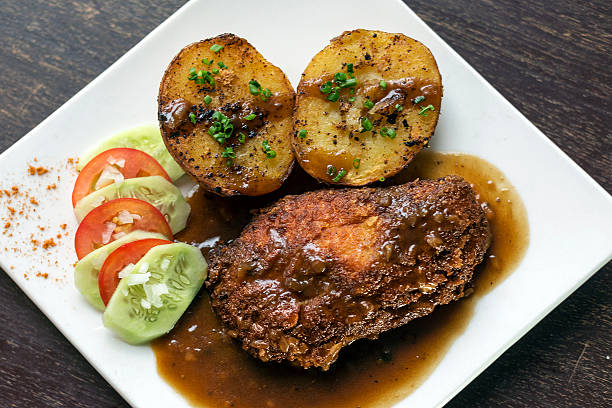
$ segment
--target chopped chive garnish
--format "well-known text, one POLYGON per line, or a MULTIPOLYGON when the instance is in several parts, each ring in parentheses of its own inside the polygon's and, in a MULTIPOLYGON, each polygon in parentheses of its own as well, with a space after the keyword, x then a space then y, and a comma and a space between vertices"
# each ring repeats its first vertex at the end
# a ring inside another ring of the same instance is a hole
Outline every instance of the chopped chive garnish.
POLYGON ((340 170, 336 176, 331 180, 334 182, 338 182, 345 174, 346 176, 347 171, 343 169, 340 169, 340 170))
POLYGON ((328 165, 326 171, 327 175, 331 177, 335 175, 336 173, 336 168, 332 165, 328 165))
POLYGON ((419 113, 419 115, 423 116, 427 116, 427 112, 430 110, 433 111, 435 110, 434 106, 430 104, 431 105, 425 106, 427 107, 422 107, 419 113))
POLYGON ((210 135, 220 144, 224 144, 227 139, 232 135, 233 129, 233 125, 230 120, 227 116, 220 112, 214 112, 212 116, 213 122, 208 131, 209 135, 210 135))
POLYGON ((340 83, 340 88, 354 87, 357 83, 357 80, 353 78, 349 79, 346 80, 346 81, 341 84, 340 83))
POLYGON ((355 102, 356 98, 357 97, 351 96, 353 97, 349 97, 348 101, 352 103, 355 102))
POLYGON ((259 95, 261 91, 261 86, 255 79, 249 81, 249 90, 251 94, 255 95, 259 95))
POLYGON ((226 164, 229 168, 232 164, 233 159, 236 157, 232 147, 226 147, 224 151, 223 153, 222 151, 222 157, 224 158, 228 158, 227 162, 226 163, 226 164))
POLYGON ((254 113, 250 113, 252 114, 247 115, 244 119, 249 121, 254 119, 256 118, 256 114, 254 113))
POLYGON ((421 95, 416 97, 412 100, 413 105, 414 104, 417 104, 425 100, 425 96, 421 95))
POLYGON ((321 92, 325 94, 329 94, 332 90, 332 83, 333 82, 329 81, 325 83, 320 87, 321 92))
POLYGON ((246 138, 245 134, 241 132, 242 133, 238 133, 238 139, 241 144, 245 143, 246 138))
POLYGON ((379 86, 384 89, 388 88, 387 87, 387 82, 384 80, 382 80, 379 82, 379 86))
POLYGON ((192 111, 189 115, 190 120, 194 125, 196 122, 196 117, 194 113, 192 111))
POLYGON ((335 74, 334 77, 335 82, 341 83, 347 80, 347 75, 341 72, 339 72, 335 74))
POLYGON ((372 130, 373 126, 373 125, 370 120, 366 117, 363 117, 361 120, 361 124, 363 129, 362 132, 364 131, 368 131, 372 130))
POLYGON ((355 169, 358 169, 360 165, 360 159, 358 158, 356 158, 354 159, 352 164, 355 169))
POLYGON ((365 108, 369 109, 373 108, 374 104, 371 100, 369 100, 369 99, 365 101, 363 105, 365 108))
POLYGON ((334 91, 328 95, 327 99, 330 101, 335 102, 339 99, 339 93, 337 88, 334 88, 334 91))
POLYGON ((220 67, 218 68, 224 69, 229 68, 221 61, 216 64, 220 67))
POLYGON ((210 50, 216 53, 223 49, 225 47, 223 46, 218 44, 214 44, 214 45, 210 47, 210 50))
POLYGON ((350 73, 354 73, 354 67, 353 63, 348 63, 347 66, 347 72, 350 73))
POLYGON ((303 139, 304 138, 307 136, 307 130, 303 129, 298 132, 298 136, 303 139))
POLYGON ((388 138, 393 139, 396 137, 396 133, 395 129, 383 127, 380 131, 381 136, 384 137, 390 137, 388 138))
POLYGON ((220 72, 219 69, 215 69, 217 68, 213 69, 212 68, 212 73, 216 75, 217 74, 220 72))
POLYGON ((395 107, 396 110, 398 111, 402 111, 403 109, 403 108, 400 104, 396 104, 395 107))
POLYGON ((379 180, 380 182, 384 182, 386 180, 384 176, 382 177, 380 177, 379 180))
POLYGON ((203 102, 207 105, 209 105, 211 103, 212 99, 209 95, 207 95, 203 98, 203 102))
POLYGON ((272 158, 276 157, 276 152, 273 150, 271 148, 268 141, 266 140, 265 139, 262 143, 263 150, 266 154, 266 157, 271 159, 272 158))
POLYGON ((266 88, 261 92, 260 99, 263 100, 265 102, 269 98, 273 96, 272 92, 267 88, 266 88))
POLYGON ((204 63, 206 65, 211 65, 213 61, 214 60, 210 60, 206 58, 204 58, 203 60, 202 58, 202 63, 204 63))

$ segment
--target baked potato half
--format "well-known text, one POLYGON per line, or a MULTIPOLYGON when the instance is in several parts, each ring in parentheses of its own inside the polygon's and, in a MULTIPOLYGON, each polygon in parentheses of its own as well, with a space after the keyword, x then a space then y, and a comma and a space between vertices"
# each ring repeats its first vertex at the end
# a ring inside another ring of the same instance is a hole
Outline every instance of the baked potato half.
POLYGON ((391 176, 403 169, 428 142, 437 124, 442 96, 441 77, 435 60, 429 49, 419 42, 404 35, 358 29, 346 32, 332 40, 328 46, 314 56, 302 75, 297 91, 292 145, 298 162, 312 176, 325 183, 360 186, 391 176))
POLYGON ((242 195, 256 196, 270 192, 280 187, 290 172, 294 161, 291 145, 292 120, 295 98, 295 92, 283 72, 269 62, 250 44, 244 39, 232 34, 224 34, 219 36, 191 44, 182 49, 169 65, 161 82, 158 98, 158 113, 163 139, 169 151, 182 168, 208 190, 223 196, 242 195))

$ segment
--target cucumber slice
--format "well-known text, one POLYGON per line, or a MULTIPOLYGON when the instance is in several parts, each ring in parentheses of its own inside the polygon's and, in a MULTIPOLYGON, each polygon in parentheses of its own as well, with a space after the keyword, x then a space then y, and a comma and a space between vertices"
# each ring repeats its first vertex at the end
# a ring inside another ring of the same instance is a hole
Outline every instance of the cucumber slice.
POLYGON ((152 247, 126 277, 122 279, 110 300, 103 316, 104 325, 115 332, 128 343, 135 344, 147 342, 170 331, 195 297, 207 276, 207 264, 199 249, 183 242, 152 247))
POLYGON ((93 157, 106 150, 119 147, 126 147, 141 150, 155 158, 166 171, 171 179, 174 181, 181 177, 185 173, 172 157, 168 151, 163 141, 159 127, 155 124, 148 124, 129 129, 114 135, 104 140, 97 146, 80 157, 77 169, 80 171, 93 157))
POLYGON ((167 239, 161 234, 137 230, 132 232, 93 251, 80 260, 75 266, 74 275, 74 282, 76 287, 91 305, 100 310, 104 310, 105 306, 100 296, 98 284, 98 276, 104 262, 109 255, 121 245, 138 240, 149 238, 154 238, 167 239))
POLYGON ((146 201, 156 207, 166 218, 173 234, 175 234, 185 228, 190 211, 190 206, 185 200, 179 189, 161 176, 150 176, 128 179, 125 180, 121 183, 115 183, 100 189, 90 194, 78 201, 74 209, 77 218, 79 222, 94 208, 105 202, 118 198, 136 198, 146 201))

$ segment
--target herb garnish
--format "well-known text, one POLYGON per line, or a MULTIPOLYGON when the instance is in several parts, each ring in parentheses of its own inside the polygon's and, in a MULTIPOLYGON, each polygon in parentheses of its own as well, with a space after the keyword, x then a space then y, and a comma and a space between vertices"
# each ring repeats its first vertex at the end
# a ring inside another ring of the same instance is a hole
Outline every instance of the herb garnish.
POLYGON ((266 140, 265 139, 262 143, 263 150, 266 154, 266 157, 270 159, 276 157, 276 152, 273 150, 271 148, 268 141, 266 140))
POLYGON ((433 111, 435 110, 434 106, 430 104, 431 105, 425 106, 427 107, 422 107, 419 113, 419 115, 423 116, 427 116, 427 112, 430 110, 433 111))
POLYGON ((210 50, 216 53, 223 49, 225 47, 223 46, 218 44, 214 44, 214 45, 210 47, 210 50))
POLYGON ((356 158, 354 159, 352 164, 355 169, 358 169, 360 165, 360 159, 358 158, 356 158))
POLYGON ((398 112, 403 110, 403 109, 402 105, 398 104, 397 105, 396 103, 395 108, 398 112))
POLYGON ((416 97, 412 100, 413 105, 414 104, 417 104, 425 100, 425 96, 421 95, 416 97))
POLYGON ((207 132, 220 144, 224 144, 227 139, 229 139, 232 134, 233 130, 233 125, 228 117, 222 113, 217 111, 212 114, 213 123, 207 132))
POLYGON ((259 95, 260 99, 264 101, 265 102, 269 98, 273 96, 272 92, 267 88, 263 89, 257 80, 253 79, 249 81, 249 90, 252 95, 259 95))
POLYGON ((298 136, 302 139, 306 137, 307 135, 307 130, 303 129, 298 132, 298 136))
POLYGON ((380 131, 381 136, 384 137, 386 136, 390 138, 390 139, 394 139, 396 136, 396 131, 395 129, 383 127, 380 131))
POLYGON ((328 165, 326 171, 327 175, 331 177, 335 175, 336 173, 336 168, 332 165, 328 165))
POLYGON ((368 109, 372 109, 374 105, 374 104, 371 100, 367 99, 364 103, 363 106, 368 109))
POLYGON ((382 80, 379 82, 379 86, 384 89, 388 88, 387 87, 387 82, 384 80, 382 80))
POLYGON ((209 105, 211 103, 212 99, 210 95, 206 95, 203 99, 203 102, 207 105, 209 105))
POLYGON ((206 58, 204 58, 203 60, 202 58, 202 63, 204 63, 206 65, 211 65, 213 62, 213 60, 210 60, 206 58))
POLYGON ((222 153, 222 157, 224 158, 228 158, 226 164, 228 167, 232 165, 232 162, 235 157, 236 157, 232 147, 226 147, 224 151, 222 153))
POLYGON ((256 118, 256 114, 254 113, 250 113, 252 114, 247 115, 244 119, 248 121, 252 120, 256 118))
POLYGON ((189 117, 191 122, 194 124, 196 123, 196 117, 194 113, 192 111, 190 114, 189 112, 189 117))
POLYGON ((346 176, 347 171, 345 169, 341 168, 337 175, 331 180, 334 182, 338 182, 345 174, 346 176))
POLYGON ((366 117, 361 118, 362 132, 372 130, 373 126, 373 125, 370 120, 366 117))
POLYGON ((241 144, 244 144, 246 139, 246 137, 244 133, 240 132, 239 134, 238 132, 238 139, 241 144))
POLYGON ((220 67, 219 68, 223 69, 227 69, 228 67, 221 61, 216 64, 220 67))

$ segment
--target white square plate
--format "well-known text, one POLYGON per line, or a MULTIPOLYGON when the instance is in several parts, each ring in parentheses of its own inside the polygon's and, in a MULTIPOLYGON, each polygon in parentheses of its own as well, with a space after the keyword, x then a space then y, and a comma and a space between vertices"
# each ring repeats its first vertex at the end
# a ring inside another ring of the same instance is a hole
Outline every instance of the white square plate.
MULTIPOLYGON (((75 174, 67 169, 66 158, 76 156, 102 138, 135 125, 156 120, 156 96, 160 79, 170 59, 186 44, 228 31, 247 38, 267 59, 284 70, 295 87, 310 58, 343 30, 362 28, 404 33, 428 45, 438 62, 445 88, 442 112, 432 146, 436 150, 464 152, 479 156, 498 166, 519 191, 527 209, 531 231, 530 246, 519 269, 480 300, 468 328, 457 339, 431 376, 399 406, 440 407, 612 257, 612 198, 543 135, 399 0, 372 1, 267 1, 256 4, 243 0, 231 3, 196 1, 187 4, 26 136, 0 156, 1 188, 19 183, 22 193, 29 192, 39 203, 11 236, 0 234, 0 265, 56 326, 128 402, 136 407, 187 407, 187 402, 158 376, 151 348, 130 346, 118 340, 102 327, 100 314, 87 305, 72 284, 71 264, 75 261, 70 233, 46 252, 53 260, 39 257, 43 249, 31 250, 27 242, 31 234, 42 235, 39 226, 46 226, 46 233, 59 232, 59 225, 66 222, 71 233, 76 227, 69 200, 75 174), (26 176, 25 165, 36 156, 40 164, 54 167, 51 173, 34 177, 26 176), (49 273, 49 280, 33 277, 41 269, 49 273), (56 190, 46 190, 46 185, 57 182, 56 190)), ((0 217, 5 216, 6 205, 0 204, 0 217)))

